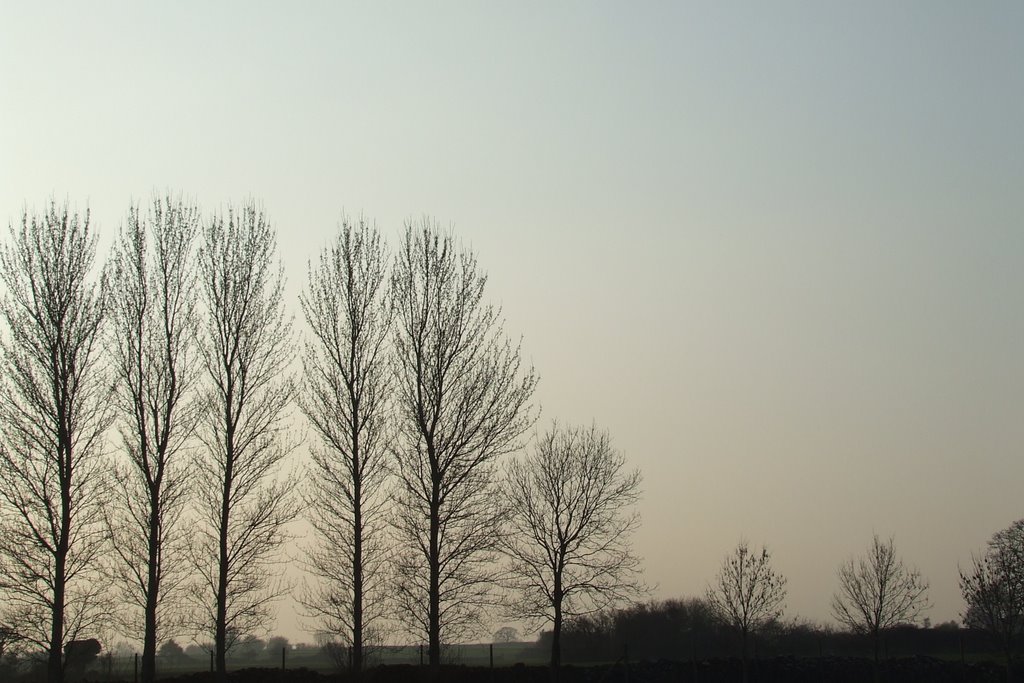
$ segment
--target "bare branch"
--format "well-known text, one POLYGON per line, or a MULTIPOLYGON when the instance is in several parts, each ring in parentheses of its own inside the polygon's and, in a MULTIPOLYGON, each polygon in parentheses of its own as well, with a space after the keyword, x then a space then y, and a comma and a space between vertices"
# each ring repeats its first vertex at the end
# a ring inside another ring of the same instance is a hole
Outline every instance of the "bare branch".
POLYGON ((595 613, 642 594, 646 589, 639 580, 640 560, 632 551, 631 536, 639 525, 639 515, 632 509, 640 497, 640 470, 626 470, 625 456, 612 448, 609 434, 595 428, 566 428, 553 424, 549 431, 538 437, 530 455, 508 462, 503 492, 508 505, 508 532, 502 539, 502 548, 510 563, 507 585, 515 592, 506 607, 510 615, 534 624, 553 623, 551 665, 560 666, 560 638, 563 620, 595 613))
POLYGON ((378 641, 383 632, 386 609, 385 563, 387 556, 383 510, 387 472, 390 369, 388 359, 391 313, 385 290, 387 257, 377 229, 361 220, 355 226, 344 219, 334 243, 322 252, 318 266, 309 268, 309 282, 300 302, 313 338, 305 343, 303 389, 300 396, 301 408, 320 438, 320 445, 311 449, 312 461, 302 493, 318 543, 307 550, 307 564, 316 581, 299 596, 308 617, 317 622, 320 632, 329 634, 331 642, 341 642, 351 646, 349 664, 357 672, 363 668, 365 642, 370 633, 378 641))
POLYGON ((707 590, 707 602, 716 618, 723 623, 735 629, 741 635, 743 676, 746 681, 748 676, 748 638, 769 623, 778 619, 783 613, 786 594, 786 578, 772 569, 770 552, 763 545, 759 553, 751 551, 746 541, 741 540, 734 552, 725 558, 715 581, 707 590))
POLYGON ((115 504, 107 510, 107 522, 118 564, 115 569, 125 603, 135 608, 122 611, 121 618, 131 633, 143 633, 142 682, 154 681, 158 630, 172 617, 174 604, 167 598, 188 578, 183 561, 186 540, 181 523, 187 500, 189 469, 186 450, 200 415, 195 393, 199 377, 196 346, 198 320, 194 247, 200 224, 199 209, 169 196, 154 198, 145 214, 136 206, 131 207, 108 266, 111 323, 108 346, 113 362, 120 430, 126 460, 115 468, 115 504))
POLYGON ((1024 520, 1018 520, 1009 527, 994 534, 985 553, 973 556, 970 569, 966 572, 960 569, 960 585, 967 609, 963 615, 964 622, 967 626, 985 631, 1003 652, 1007 660, 1007 666, 1011 667, 1018 648, 1021 634, 1024 629, 1024 520))
POLYGON ((296 480, 281 471, 282 462, 295 445, 287 433, 285 419, 294 389, 288 370, 293 343, 290 321, 284 315, 283 273, 274 258, 275 236, 262 211, 250 202, 237 211, 229 207, 227 218, 217 215, 206 226, 199 256, 200 288, 206 307, 206 326, 202 333, 201 352, 210 383, 198 432, 206 448, 195 463, 197 474, 195 490, 198 517, 191 554, 197 577, 195 597, 201 632, 214 635, 218 676, 225 676, 225 654, 234 638, 263 628, 272 615, 271 602, 284 591, 278 578, 279 550, 288 538, 284 528, 297 512, 291 494, 296 480))
POLYGON ((892 537, 883 543, 876 534, 867 556, 858 560, 850 558, 837 569, 841 588, 832 598, 832 615, 841 623, 853 631, 869 635, 875 640, 875 661, 878 659, 879 635, 882 631, 902 623, 913 622, 930 606, 926 595, 928 583, 916 568, 909 568, 896 556, 892 537))
POLYGON ((398 482, 394 528, 405 548, 394 560, 397 573, 396 598, 406 627, 426 637, 431 666, 440 665, 441 644, 476 630, 483 610, 493 603, 492 590, 499 529, 503 513, 495 475, 496 460, 519 447, 519 438, 535 419, 530 403, 537 381, 535 373, 521 363, 519 347, 511 343, 503 332, 500 310, 484 302, 485 276, 479 272, 475 257, 428 221, 417 227, 408 224, 392 277, 392 298, 395 318, 394 389, 397 412, 397 438, 393 453, 398 482))
POLYGON ((105 584, 97 575, 105 538, 102 515, 106 489, 103 437, 111 421, 109 381, 100 357, 100 336, 104 325, 105 301, 101 287, 91 279, 97 244, 87 214, 69 213, 68 206, 51 202, 45 215, 23 215, 20 227, 11 226, 9 243, 0 251, 0 277, 7 289, 0 310, 4 321, 2 390, 0 394, 0 508, 0 587, 7 619, 22 638, 48 651, 48 681, 63 681, 63 646, 87 630, 94 630, 109 614, 105 584))

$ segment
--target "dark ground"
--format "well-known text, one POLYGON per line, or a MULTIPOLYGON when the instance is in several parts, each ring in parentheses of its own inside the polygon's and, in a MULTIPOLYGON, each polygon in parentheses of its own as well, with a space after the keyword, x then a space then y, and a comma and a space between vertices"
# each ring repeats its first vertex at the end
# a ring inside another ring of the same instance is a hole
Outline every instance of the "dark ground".
MULTIPOLYGON (((740 661, 733 659, 716 659, 696 662, 635 662, 628 665, 566 666, 561 673, 560 683, 734 683, 741 680, 740 661)), ((869 683, 874 680, 870 659, 841 657, 805 658, 780 657, 751 662, 750 683, 869 683)), ((888 683, 1005 683, 1005 668, 993 662, 968 663, 962 666, 960 662, 924 657, 888 660, 881 665, 880 682, 888 683)), ((447 683, 551 683, 547 667, 517 665, 512 667, 498 668, 455 666, 442 667, 440 681, 447 683)), ((305 669, 245 669, 228 674, 230 683, 348 683, 356 679, 342 674, 328 675, 305 669)), ((361 680, 366 683, 430 683, 430 669, 409 665, 378 666, 366 672, 361 680)), ((205 672, 162 679, 168 683, 215 683, 214 673, 205 672)))

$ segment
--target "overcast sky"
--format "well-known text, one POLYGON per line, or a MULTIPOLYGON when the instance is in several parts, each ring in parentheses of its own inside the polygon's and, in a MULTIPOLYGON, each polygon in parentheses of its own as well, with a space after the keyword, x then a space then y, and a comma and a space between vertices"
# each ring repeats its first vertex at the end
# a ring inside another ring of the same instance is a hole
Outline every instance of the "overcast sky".
MULTIPOLYGON (((489 297, 503 306, 508 326, 541 376, 542 419, 599 425, 644 473, 643 526, 635 542, 657 597, 699 596, 738 539, 767 543, 790 586, 787 613, 827 623, 837 564, 867 547, 873 534, 894 535, 898 551, 931 581, 932 623, 960 618, 957 570, 994 533, 1024 514, 1024 2, 857 2, 842 3, 333 3, 3 3, 0 13, 0 217, 5 225, 54 196, 90 210, 102 234, 113 237, 130 202, 167 188, 191 196, 208 211, 255 196, 276 226, 293 296, 302 288, 306 265, 333 235, 342 210, 374 219, 393 245, 405 220, 428 215, 453 228, 489 272, 489 297)), ((277 630, 304 640, 287 605, 277 630)))

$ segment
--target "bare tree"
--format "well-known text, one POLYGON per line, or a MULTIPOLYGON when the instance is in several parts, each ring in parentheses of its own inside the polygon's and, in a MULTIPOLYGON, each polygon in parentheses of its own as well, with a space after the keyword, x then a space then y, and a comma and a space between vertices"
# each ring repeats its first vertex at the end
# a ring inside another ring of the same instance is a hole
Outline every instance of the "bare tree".
POLYGON ((770 554, 764 545, 759 552, 752 552, 746 542, 741 540, 734 551, 725 558, 714 583, 707 590, 708 603, 717 619, 738 631, 741 637, 743 681, 748 680, 748 638, 769 623, 779 618, 783 613, 786 594, 786 579, 772 568, 770 554))
POLYGON ((966 605, 963 617, 965 625, 987 632, 1004 654, 1006 661, 1008 682, 1013 680, 1012 664, 1024 626, 1024 520, 1018 520, 1009 527, 993 535, 986 552, 981 556, 973 556, 971 568, 966 572, 960 570, 960 586, 966 605))
POLYGON ((293 346, 290 320, 284 316, 283 272, 274 259, 275 235, 263 212, 250 202, 237 211, 229 208, 227 218, 217 215, 206 225, 199 260, 201 287, 207 318, 200 349, 211 383, 199 434, 207 449, 196 461, 196 490, 198 513, 192 557, 199 577, 197 593, 204 633, 213 632, 217 675, 224 681, 226 652, 236 638, 263 628, 272 616, 271 603, 282 591, 275 566, 281 545, 288 539, 284 527, 297 513, 291 494, 295 480, 281 471, 282 461, 294 446, 286 432, 285 415, 293 394, 293 382, 287 373, 293 346))
POLYGON ((66 643, 93 629, 108 614, 104 600, 105 582, 97 580, 96 570, 104 541, 102 507, 105 494, 103 438, 110 421, 108 376, 101 360, 101 336, 104 320, 104 298, 100 286, 91 278, 96 252, 96 241, 87 214, 69 213, 68 206, 51 202, 44 215, 23 214, 20 227, 10 226, 10 241, 0 252, 0 277, 7 288, 0 310, 6 324, 0 396, 0 532, 0 585, 10 626, 26 640, 48 652, 48 681, 59 683, 64 677, 63 651, 66 643))
POLYGON ((613 449, 609 434, 595 428, 561 427, 556 424, 538 438, 530 454, 507 464, 504 490, 509 510, 509 533, 503 537, 503 549, 509 560, 509 586, 515 592, 507 606, 511 615, 536 624, 553 624, 550 663, 555 677, 561 662, 561 634, 564 620, 596 612, 644 592, 639 579, 639 559, 632 551, 630 537, 639 525, 639 516, 632 508, 639 498, 641 477, 639 469, 627 470, 624 454, 613 449))
POLYGON ((187 493, 188 471, 185 449, 199 416, 193 392, 199 375, 196 360, 197 304, 194 247, 200 224, 199 210, 181 199, 155 198, 144 215, 137 206, 131 208, 110 262, 110 338, 122 443, 128 461, 115 469, 117 505, 107 515, 113 548, 120 560, 116 570, 126 602, 139 608, 142 615, 129 611, 125 617, 134 632, 143 632, 141 679, 144 683, 154 681, 158 630, 164 621, 168 594, 185 580, 183 534, 180 523, 187 493))
POLYGON ((499 527, 503 514, 496 476, 497 459, 518 447, 518 439, 535 419, 530 403, 537 381, 533 370, 522 366, 519 347, 511 343, 503 332, 500 310, 484 302, 485 275, 480 272, 474 254, 459 247, 452 236, 425 221, 418 228, 408 224, 392 275, 392 294, 395 312, 394 358, 397 442, 393 454, 398 483, 395 529, 408 550, 398 554, 396 596, 407 627, 426 636, 430 663, 436 674, 441 658, 441 645, 477 627, 482 610, 491 603, 499 527))
POLYGON ((495 631, 492 637, 494 643, 510 643, 517 642, 520 637, 519 631, 515 627, 509 626, 503 626, 495 631))
POLYGON ((387 255, 376 228, 360 220, 356 226, 344 219, 334 243, 322 252, 317 268, 310 266, 308 286, 300 300, 312 337, 305 343, 303 388, 299 402, 323 445, 311 448, 311 461, 303 494, 318 544, 308 550, 308 564, 317 582, 300 597, 307 614, 319 621, 321 629, 343 638, 351 648, 350 667, 357 672, 362 671, 367 634, 379 632, 386 604, 384 521, 382 515, 387 469, 390 310, 386 298, 387 255))
POLYGON ((832 598, 832 614, 838 621, 853 631, 871 636, 874 644, 874 659, 877 673, 881 632, 899 624, 915 621, 929 605, 926 594, 928 583, 916 568, 908 568, 895 554, 893 538, 883 543, 876 534, 866 557, 856 560, 852 557, 839 566, 838 573, 840 589, 832 598))

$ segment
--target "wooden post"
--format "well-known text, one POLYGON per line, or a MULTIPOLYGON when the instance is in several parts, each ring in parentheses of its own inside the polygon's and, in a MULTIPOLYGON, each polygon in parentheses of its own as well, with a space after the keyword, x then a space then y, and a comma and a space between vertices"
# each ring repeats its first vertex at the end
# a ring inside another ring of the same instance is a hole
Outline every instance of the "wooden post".
POLYGON ((283 671, 286 667, 286 652, 287 648, 286 647, 282 647, 281 660, 281 667, 283 671))
POLYGON ((133 682, 138 683, 139 654, 136 652, 134 655, 134 667, 133 682))
POLYGON ((210 670, 212 673, 215 669, 214 664, 214 651, 210 650, 210 670))
POLYGON ((419 647, 419 662, 421 667, 423 666, 424 662, 424 657, 423 644, 421 643, 419 647))
POLYGON ((495 668, 494 667, 494 659, 493 642, 489 646, 489 664, 491 669, 495 668))

